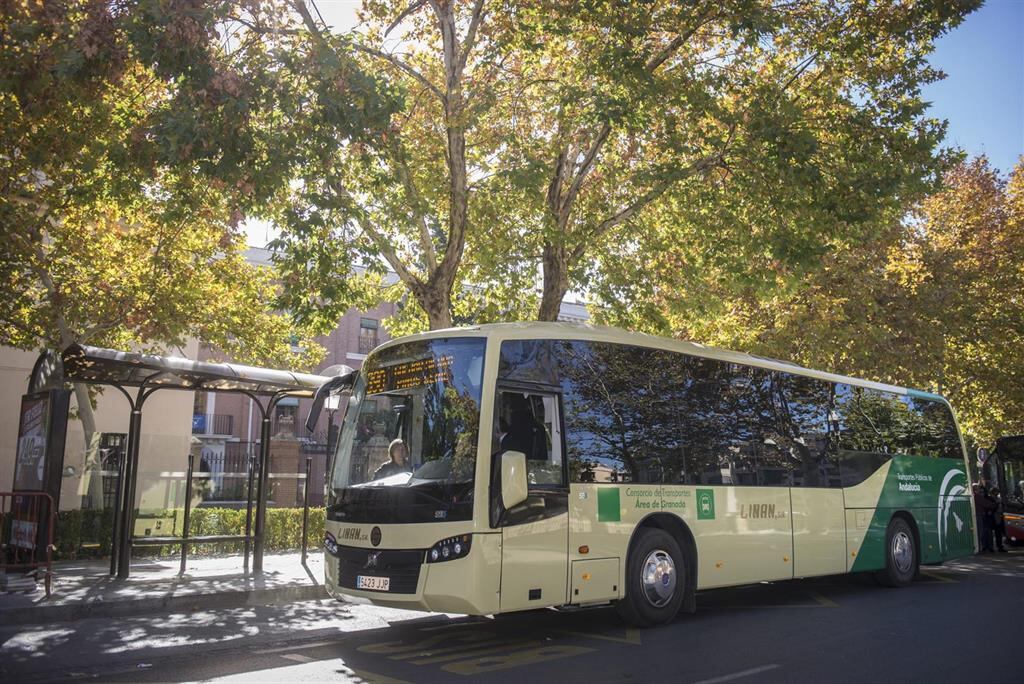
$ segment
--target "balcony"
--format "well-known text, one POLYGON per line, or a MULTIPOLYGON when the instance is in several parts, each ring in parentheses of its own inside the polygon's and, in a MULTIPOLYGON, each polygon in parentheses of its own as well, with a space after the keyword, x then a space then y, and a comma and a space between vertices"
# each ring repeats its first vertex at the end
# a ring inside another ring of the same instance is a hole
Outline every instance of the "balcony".
POLYGON ((234 416, 229 414, 194 414, 192 421, 192 434, 197 435, 222 435, 229 436, 233 434, 233 420, 234 416))

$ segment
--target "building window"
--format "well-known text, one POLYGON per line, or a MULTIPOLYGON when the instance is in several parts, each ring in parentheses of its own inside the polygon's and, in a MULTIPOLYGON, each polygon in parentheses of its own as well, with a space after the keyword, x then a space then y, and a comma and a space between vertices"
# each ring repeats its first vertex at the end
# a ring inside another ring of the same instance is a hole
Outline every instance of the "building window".
POLYGON ((358 348, 359 354, 367 354, 375 348, 378 344, 378 320, 366 318, 360 318, 360 326, 358 348))

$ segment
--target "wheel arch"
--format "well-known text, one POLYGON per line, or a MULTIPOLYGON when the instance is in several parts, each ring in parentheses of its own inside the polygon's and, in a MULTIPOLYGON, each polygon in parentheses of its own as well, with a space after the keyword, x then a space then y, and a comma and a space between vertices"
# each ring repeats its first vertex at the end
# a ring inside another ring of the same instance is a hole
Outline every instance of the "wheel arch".
POLYGON ((694 613, 696 609, 696 602, 695 598, 698 575, 698 554, 695 539, 690 529, 683 519, 673 513, 661 512, 654 512, 644 517, 636 526, 631 534, 627 549, 625 562, 628 562, 629 555, 633 549, 640 531, 649 528, 659 529, 668 533, 678 542, 685 556, 686 568, 686 582, 684 599, 679 611, 689 613, 694 613))

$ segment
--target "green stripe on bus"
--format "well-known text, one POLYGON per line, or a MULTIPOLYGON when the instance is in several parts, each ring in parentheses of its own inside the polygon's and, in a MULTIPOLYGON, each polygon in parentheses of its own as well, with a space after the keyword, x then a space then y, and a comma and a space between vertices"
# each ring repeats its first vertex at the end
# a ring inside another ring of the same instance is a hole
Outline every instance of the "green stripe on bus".
POLYGON ((619 489, 616 487, 606 487, 597 489, 598 501, 598 522, 616 522, 620 521, 620 500, 619 489))

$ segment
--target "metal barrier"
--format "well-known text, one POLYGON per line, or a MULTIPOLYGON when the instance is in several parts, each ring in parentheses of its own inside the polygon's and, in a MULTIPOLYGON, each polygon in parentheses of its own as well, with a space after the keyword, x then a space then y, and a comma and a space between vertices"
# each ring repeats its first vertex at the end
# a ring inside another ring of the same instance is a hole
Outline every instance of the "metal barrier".
POLYGON ((6 574, 12 569, 27 574, 34 573, 34 578, 38 581, 39 572, 45 566, 43 573, 46 596, 51 595, 52 563, 56 510, 53 499, 49 494, 41 492, 0 492, 0 569, 6 574))

